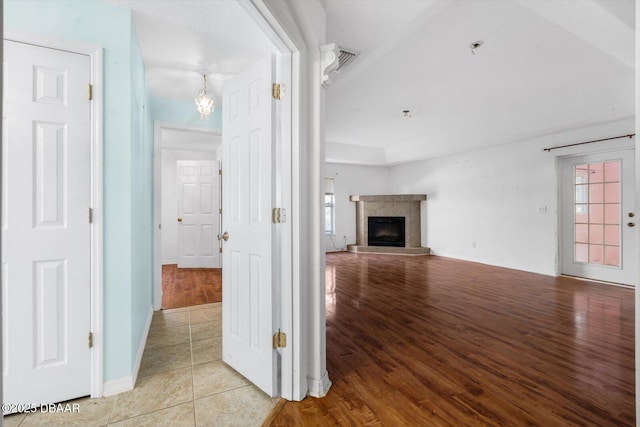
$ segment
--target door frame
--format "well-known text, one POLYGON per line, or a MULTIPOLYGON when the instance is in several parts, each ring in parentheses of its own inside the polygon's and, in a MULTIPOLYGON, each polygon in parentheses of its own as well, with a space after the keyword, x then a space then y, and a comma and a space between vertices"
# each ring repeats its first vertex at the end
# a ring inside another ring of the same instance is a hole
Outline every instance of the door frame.
POLYGON ((91 271, 90 288, 91 331, 93 335, 93 346, 91 350, 91 397, 96 398, 102 396, 104 387, 103 366, 104 362, 103 327, 103 229, 104 225, 103 216, 103 49, 99 46, 87 44, 80 42, 35 34, 24 31, 5 29, 3 40, 7 40, 86 55, 90 58, 90 78, 92 86, 92 101, 90 105, 90 133, 91 155, 90 165, 91 171, 91 206, 93 210, 93 220, 90 226, 90 267, 91 271))
MULTIPOLYGON (((626 141, 608 141, 597 144, 598 148, 587 149, 584 147, 570 147, 559 149, 555 159, 556 184, 555 189, 555 212, 556 216, 555 221, 555 226, 556 244, 555 251, 556 255, 555 260, 555 275, 560 277, 563 273, 563 253, 562 249, 563 239, 562 195, 562 187, 563 183, 562 174, 563 161, 567 158, 618 151, 628 149, 634 149, 636 152, 636 162, 638 154, 636 144, 636 136, 626 141)), ((636 241, 636 251, 640 250, 636 241)), ((636 206, 640 201, 636 200, 636 206)), ((613 286, 618 284, 611 283, 613 286)), ((638 165, 636 165, 636 170, 638 169, 638 165)))
POLYGON ((161 224, 162 218, 162 130, 172 130, 189 131, 208 134, 217 136, 221 136, 221 129, 182 125, 169 122, 154 121, 154 199, 153 216, 154 232, 153 255, 153 287, 154 291, 153 300, 153 307, 154 311, 159 311, 162 307, 162 248, 161 244, 162 234, 161 224))
MULTIPOLYGON (((276 47, 276 79, 285 85, 286 91, 278 127, 280 148, 277 165, 282 192, 276 194, 276 201, 280 207, 288 210, 288 222, 277 228, 275 239, 280 243, 279 289, 273 306, 282 330, 288 333, 287 347, 279 350, 281 358, 281 397, 290 400, 302 400, 308 395, 319 397, 325 396, 331 385, 326 368, 326 327, 323 238, 322 233, 322 183, 324 158, 323 101, 319 46, 325 42, 324 23, 326 14, 320 0, 306 2, 262 0, 248 0, 240 3, 254 21, 276 47)), ((161 268, 154 253, 154 273, 161 278, 161 268)), ((154 218, 157 236, 158 218, 154 218)))
POLYGON ((282 330, 286 332, 288 344, 281 354, 281 396, 290 400, 302 400, 307 396, 324 397, 331 386, 326 366, 325 266, 322 227, 324 148, 324 93, 320 46, 326 42, 326 12, 321 0, 296 1, 250 0, 241 4, 279 50, 276 63, 276 77, 287 89, 280 127, 283 131, 282 180, 287 186, 287 194, 283 195, 282 206, 288 208, 290 225, 278 238, 282 238, 282 280, 279 297, 273 310, 280 310, 282 330))
MULTIPOLYGON (((565 168, 572 167, 571 165, 578 157, 595 156, 609 156, 612 160, 620 157, 619 153, 630 151, 630 156, 635 157, 635 153, 634 140, 630 142, 621 144, 617 147, 608 149, 570 154, 557 157, 558 161, 558 258, 558 268, 557 275, 565 275, 564 270, 564 263, 569 260, 573 260, 573 257, 569 256, 565 246, 569 242, 573 242, 573 240, 566 240, 567 238, 565 227, 568 223, 568 214, 573 218, 573 213, 570 214, 565 207, 566 199, 562 196, 570 196, 566 193, 568 184, 565 178, 565 168)), ((635 288, 635 284, 628 284, 614 281, 593 279, 588 277, 578 276, 574 276, 580 279, 609 284, 607 285, 635 288)), ((623 233, 624 235, 625 219, 623 213, 621 201, 621 242, 624 242, 623 233)), ((636 239, 629 239, 625 245, 636 245, 635 252, 637 257, 638 249, 636 239)), ((624 257, 620 259, 622 267, 633 271, 633 266, 625 266, 624 257)), ((635 187, 635 182, 625 184, 631 187, 635 187)), ((621 172, 621 184, 624 176, 624 168, 621 172)), ((603 265, 603 268, 611 268, 615 269, 615 267, 608 267, 603 265)), ((621 195, 623 192, 623 187, 621 186, 621 195)), ((571 229, 571 236, 575 232, 571 229)), ((635 168, 632 173, 635 175, 635 168)), ((635 204, 631 205, 635 208, 635 204)))
MULTIPOLYGON (((302 400, 308 395, 307 364, 307 310, 301 310, 301 303, 304 298, 300 278, 301 254, 293 247, 300 247, 301 237, 301 202, 298 196, 301 192, 299 163, 301 146, 300 129, 304 107, 299 101, 304 85, 301 81, 302 66, 299 53, 304 49, 304 42, 298 33, 294 39, 284 27, 292 28, 299 23, 289 15, 275 16, 276 11, 270 9, 265 0, 251 0, 240 4, 275 47, 275 80, 285 88, 285 97, 279 101, 275 121, 275 162, 273 172, 276 176, 276 185, 274 191, 274 207, 286 209, 288 220, 274 228, 273 246, 280 251, 272 257, 273 284, 276 288, 273 309, 275 325, 287 334, 287 347, 279 348, 280 374, 278 378, 280 397, 290 400, 302 400)), ((270 6, 288 7, 282 4, 270 3, 270 6)))

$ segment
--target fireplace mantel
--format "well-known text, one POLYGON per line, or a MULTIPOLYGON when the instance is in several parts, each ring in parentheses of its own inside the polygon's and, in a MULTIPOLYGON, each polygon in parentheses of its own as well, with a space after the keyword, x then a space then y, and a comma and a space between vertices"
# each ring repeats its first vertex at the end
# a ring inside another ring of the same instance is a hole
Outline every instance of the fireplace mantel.
POLYGON ((406 194, 402 195, 350 195, 350 201, 357 202, 411 202, 415 201, 419 202, 427 199, 426 195, 414 194, 406 194))
POLYGON ((411 255, 429 255, 429 248, 421 247, 421 217, 420 208, 421 202, 428 198, 423 194, 402 194, 400 195, 351 195, 350 200, 356 203, 356 244, 347 246, 348 251, 362 253, 387 253, 411 255), (372 246, 368 246, 368 217, 386 217, 405 217, 405 247, 372 246))

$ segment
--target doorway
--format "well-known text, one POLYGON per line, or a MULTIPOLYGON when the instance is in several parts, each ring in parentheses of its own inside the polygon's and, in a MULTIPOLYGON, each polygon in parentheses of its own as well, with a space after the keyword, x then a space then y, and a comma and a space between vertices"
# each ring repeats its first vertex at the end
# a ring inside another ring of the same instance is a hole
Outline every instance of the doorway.
POLYGON ((162 293, 161 309, 166 309, 221 302, 221 276, 219 246, 216 236, 219 232, 220 193, 219 164, 217 151, 220 143, 220 133, 218 129, 190 128, 167 124, 162 124, 156 134, 160 144, 160 161, 157 165, 161 190, 157 197, 161 207, 160 234, 162 293))
POLYGON ((561 166, 561 274, 631 286, 634 286, 637 279, 635 230, 636 222, 634 183, 635 169, 634 149, 626 149, 617 151, 562 158, 561 166))

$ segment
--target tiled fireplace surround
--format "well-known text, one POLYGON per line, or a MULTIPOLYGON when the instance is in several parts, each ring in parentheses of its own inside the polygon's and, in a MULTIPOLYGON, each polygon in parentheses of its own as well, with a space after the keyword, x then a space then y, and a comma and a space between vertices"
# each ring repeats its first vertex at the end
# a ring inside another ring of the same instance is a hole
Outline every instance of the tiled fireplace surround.
POLYGON ((421 216, 420 207, 421 201, 426 201, 426 195, 407 194, 403 195, 350 195, 350 200, 356 203, 356 244, 347 246, 348 252, 365 253, 383 253, 413 255, 429 255, 430 249, 421 246, 421 216), (405 217, 405 247, 372 246, 368 246, 368 217, 382 217, 405 217))

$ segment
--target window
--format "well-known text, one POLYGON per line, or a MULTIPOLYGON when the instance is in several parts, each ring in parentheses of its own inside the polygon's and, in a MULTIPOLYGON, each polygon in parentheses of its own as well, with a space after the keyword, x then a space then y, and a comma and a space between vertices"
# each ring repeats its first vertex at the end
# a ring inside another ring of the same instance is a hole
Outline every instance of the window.
POLYGON ((616 267, 621 267, 621 214, 620 192, 621 168, 621 162, 617 160, 597 163, 581 164, 574 167, 575 206, 574 227, 574 261, 578 263, 598 264, 616 267))
POLYGON ((334 178, 325 178, 325 189, 324 202, 325 224, 325 234, 331 235, 335 234, 335 205, 334 182, 334 178))

